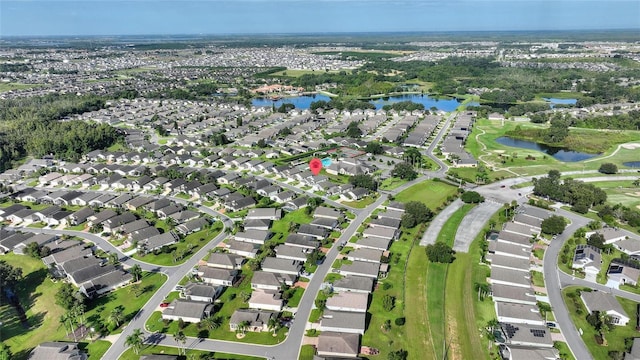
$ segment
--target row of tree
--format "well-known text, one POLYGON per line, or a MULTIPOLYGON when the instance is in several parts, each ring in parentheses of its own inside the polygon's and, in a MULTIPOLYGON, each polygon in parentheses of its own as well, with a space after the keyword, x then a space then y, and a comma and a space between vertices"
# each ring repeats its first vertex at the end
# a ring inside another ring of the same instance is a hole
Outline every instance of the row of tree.
POLYGON ((560 180, 560 173, 556 170, 551 170, 547 177, 535 178, 532 181, 534 186, 533 193, 538 196, 544 197, 552 200, 570 204, 573 210, 580 213, 587 213, 591 207, 604 204, 607 199, 607 194, 601 189, 591 184, 588 184, 581 181, 570 179, 560 180))

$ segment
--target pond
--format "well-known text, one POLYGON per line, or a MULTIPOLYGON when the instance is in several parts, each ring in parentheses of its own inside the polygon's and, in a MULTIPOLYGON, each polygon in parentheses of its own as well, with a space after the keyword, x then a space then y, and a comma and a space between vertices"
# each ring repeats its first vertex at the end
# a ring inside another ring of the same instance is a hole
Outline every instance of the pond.
MULTIPOLYGON (((379 98, 368 101, 375 106, 377 110, 382 109, 383 105, 391 104, 403 101, 411 101, 415 103, 423 104, 427 110, 433 107, 439 110, 449 112, 453 111, 461 104, 460 100, 454 98, 450 99, 438 99, 428 95, 416 94, 407 94, 403 95, 379 98)), ((262 106, 273 106, 278 107, 284 103, 294 104, 297 109, 309 109, 311 102, 323 100, 329 102, 331 98, 324 95, 316 94, 314 95, 308 95, 289 97, 284 97, 277 100, 273 100, 267 97, 261 98, 256 98, 252 100, 252 105, 257 107, 262 106)), ((469 102, 467 106, 478 106, 478 102, 469 102)))
POLYGON ((575 105, 577 103, 577 99, 567 98, 568 99, 552 98, 543 98, 546 102, 550 103, 550 107, 552 108, 556 105, 561 104, 575 105))
POLYGON ((565 148, 555 147, 524 140, 515 139, 504 136, 496 139, 496 142, 501 144, 507 146, 540 151, 547 154, 560 161, 567 162, 576 162, 592 158, 597 156, 600 154, 592 154, 569 150, 565 148))
POLYGON ((294 104, 297 109, 309 109, 311 103, 313 102, 322 100, 327 102, 331 100, 331 98, 327 96, 319 94, 312 95, 308 95, 289 97, 284 97, 277 100, 273 100, 269 98, 256 98, 252 100, 252 105, 258 107, 262 107, 267 106, 269 107, 274 106, 277 108, 284 103, 294 104))
POLYGON ((632 161, 630 162, 623 162, 623 165, 628 167, 635 168, 640 168, 640 161, 632 161))

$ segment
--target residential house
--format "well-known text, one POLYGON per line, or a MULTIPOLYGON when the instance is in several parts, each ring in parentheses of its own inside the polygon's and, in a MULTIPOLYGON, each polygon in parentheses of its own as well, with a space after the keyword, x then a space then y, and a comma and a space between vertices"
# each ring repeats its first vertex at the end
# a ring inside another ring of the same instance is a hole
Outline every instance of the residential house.
POLYGON ((326 358, 336 359, 349 358, 356 358, 360 352, 360 335, 352 333, 344 333, 340 332, 324 331, 318 337, 317 354, 326 358))
POLYGON ((249 308, 254 309, 269 310, 279 312, 282 310, 284 302, 282 298, 279 290, 254 289, 248 302, 249 308))
POLYGON ((539 325, 544 326, 546 322, 544 318, 541 315, 537 306, 536 305, 532 305, 517 303, 495 302, 495 307, 498 321, 501 322, 532 325, 539 325))
POLYGON ((202 284, 189 282, 182 288, 180 296, 185 299, 193 301, 197 301, 209 303, 213 303, 225 289, 221 286, 213 286, 206 284, 202 284))
POLYGON ((369 294, 365 293, 357 292, 338 292, 332 296, 327 299, 326 304, 326 309, 334 311, 355 312, 366 313, 368 306, 369 294))
POLYGON ((598 312, 604 312, 611 317, 611 323, 620 326, 625 326, 630 320, 629 316, 622 307, 616 298, 611 294, 595 290, 593 291, 582 291, 580 296, 586 308, 589 313, 598 312))
POLYGON ((363 335, 365 330, 366 313, 356 312, 342 312, 327 310, 325 310, 321 320, 319 330, 323 332, 339 332, 363 335))
POLYGON ((268 231, 260 230, 248 230, 236 233, 234 237, 235 240, 245 242, 262 245, 269 239, 272 234, 268 231))
POLYGON ((178 321, 180 319, 185 322, 194 323, 200 322, 205 317, 211 316, 214 307, 212 303, 182 299, 176 299, 170 303, 168 307, 162 312, 162 319, 178 321))
POLYGON ((206 265, 211 267, 224 269, 235 270, 240 270, 246 258, 235 254, 215 252, 210 254, 206 265))
POLYGON ((276 273, 283 274, 288 274, 296 276, 301 272, 302 268, 302 262, 288 259, 277 258, 273 257, 265 257, 263 261, 261 266, 263 271, 276 273))
POLYGON ((623 264, 613 261, 610 265, 607 272, 608 279, 611 284, 617 287, 625 284, 633 286, 637 285, 638 279, 640 275, 640 270, 627 264, 623 264))
POLYGON ((227 243, 227 249, 230 253, 238 255, 243 257, 250 258, 255 258, 260 247, 259 245, 251 243, 244 242, 233 240, 229 240, 227 243))
POLYGON ((237 331, 242 324, 250 324, 243 330, 253 332, 261 332, 269 330, 269 320, 276 317, 276 313, 268 311, 253 309, 237 309, 232 315, 229 321, 230 331, 237 331))
POLYGON ((219 268, 215 268, 202 265, 198 267, 198 275, 205 283, 209 284, 225 286, 232 286, 238 278, 239 270, 232 270, 219 268))
POLYGON ((380 264, 376 263, 359 261, 354 261, 350 264, 342 264, 339 269, 339 273, 344 276, 351 275, 369 277, 375 279, 378 277, 380 269, 380 264))
POLYGON ((345 277, 335 280, 332 285, 333 290, 337 292, 348 292, 371 293, 373 289, 373 286, 375 279, 368 277, 349 275, 345 276, 345 277))
POLYGON ((80 350, 78 343, 68 342, 44 342, 40 344, 29 353, 28 360, 84 360, 88 359, 88 354, 80 350))
POLYGON ((297 276, 288 274, 280 273, 276 273, 264 271, 255 271, 251 280, 251 285, 252 289, 275 290, 280 290, 283 284, 291 286, 296 282, 297 276))

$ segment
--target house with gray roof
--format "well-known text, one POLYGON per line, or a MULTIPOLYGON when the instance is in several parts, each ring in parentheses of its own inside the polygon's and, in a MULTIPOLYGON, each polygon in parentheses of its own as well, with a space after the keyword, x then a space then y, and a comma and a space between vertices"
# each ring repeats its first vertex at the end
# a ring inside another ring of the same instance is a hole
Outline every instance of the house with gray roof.
POLYGON ((612 260, 607 271, 607 276, 609 280, 609 286, 617 286, 627 284, 633 286, 637 284, 640 274, 640 270, 634 267, 629 264, 623 264, 612 260))
POLYGON ((537 306, 536 305, 532 305, 517 303, 495 302, 495 307, 498 321, 518 324, 537 325, 544 326, 546 322, 544 318, 541 315, 537 306))
POLYGON ((551 337, 549 329, 545 326, 521 324, 499 323, 500 327, 502 342, 510 347, 515 346, 522 346, 528 348, 535 348, 539 347, 548 348, 553 348, 553 341, 551 337))
POLYGON ((325 310, 321 320, 319 329, 323 332, 342 332, 363 335, 365 330, 366 313, 358 312, 344 312, 325 310))
POLYGON ((396 240, 399 236, 399 231, 395 229, 384 228, 382 227, 368 227, 363 231, 362 236, 365 238, 374 237, 389 240, 396 240))
POLYGON ((314 212, 313 217, 316 218, 326 218, 339 221, 343 218, 343 214, 339 211, 334 209, 322 206, 318 206, 314 212))
POLYGON ((306 262, 308 253, 304 248, 283 244, 279 244, 281 245, 276 246, 274 250, 277 258, 300 261, 301 262, 306 262))
POLYGON ((341 358, 356 358, 360 352, 360 335, 352 333, 347 333, 324 331, 318 337, 317 352, 319 356, 322 356, 328 359, 341 358))
POLYGON ((236 233, 234 237, 235 240, 245 242, 262 245, 269 239, 272 234, 268 231, 260 230, 248 230, 236 233))
POLYGON ((379 264, 384 251, 377 249, 363 248, 359 248, 349 252, 346 256, 347 259, 353 261, 359 261, 377 263, 379 264))
POLYGON ((495 302, 501 302, 516 303, 530 305, 537 305, 537 299, 534 291, 532 287, 524 288, 526 287, 518 287, 501 284, 491 284, 491 296, 495 302))
POLYGON ((366 237, 358 239, 355 243, 350 243, 351 246, 358 249, 363 248, 385 251, 389 249, 390 244, 392 240, 383 238, 375 237, 366 237))
POLYGON ((269 311, 254 309, 237 309, 232 315, 229 321, 230 331, 236 331, 241 323, 247 323, 250 325, 244 330, 254 332, 269 331, 268 325, 271 318, 275 318, 277 314, 273 312, 269 311))
POLYGON ((291 287, 295 282, 298 276, 294 275, 281 273, 276 273, 264 271, 255 271, 252 278, 251 283, 252 289, 279 290, 283 283, 291 287))
POLYGON ((169 305, 162 313, 162 319, 178 321, 181 318, 184 322, 195 323, 200 322, 205 317, 210 316, 213 312, 214 307, 212 303, 182 299, 177 299, 172 302, 169 305))
POLYGON ((370 278, 377 279, 380 271, 380 265, 381 264, 377 263, 358 261, 354 261, 350 264, 342 264, 338 271, 341 275, 345 276, 349 275, 369 277, 370 278))
POLYGON ((369 293, 373 290, 373 286, 375 279, 368 277, 349 275, 345 276, 345 277, 335 280, 332 285, 333 290, 337 292, 352 292, 369 293))
POLYGON ((244 257, 230 253, 214 252, 209 255, 207 262, 207 266, 217 268, 233 270, 237 270, 241 269, 242 265, 246 260, 244 257))
POLYGON ((261 266, 263 271, 284 274, 288 274, 296 276, 302 271, 303 262, 287 259, 272 257, 265 257, 263 261, 261 266))
POLYGON ((306 224, 301 224, 298 229, 297 233, 301 235, 305 235, 313 237, 317 239, 318 240, 322 240, 326 238, 328 236, 329 232, 327 229, 312 225, 306 224))
POLYGON ((198 283, 188 282, 182 289, 180 294, 181 298, 193 301, 199 301, 203 302, 212 303, 217 299, 224 290, 224 286, 214 286, 207 284, 202 284, 198 283))
POLYGON ((74 212, 68 216, 68 221, 69 225, 74 226, 78 225, 86 221, 87 221, 87 219, 95 214, 95 212, 92 208, 88 207, 84 207, 84 208, 74 212))
POLYGON ((530 268, 530 263, 529 259, 525 259, 518 257, 509 256, 496 254, 488 254, 487 258, 491 263, 491 267, 500 267, 502 268, 516 270, 529 273, 530 268))
POLYGON ((593 291, 581 291, 580 296, 586 308, 589 313, 598 312, 604 312, 611 317, 611 323, 615 325, 622 326, 626 325, 630 321, 630 317, 624 310, 616 298, 611 294, 595 290, 593 291))
POLYGON ((138 248, 141 252, 145 253, 152 252, 165 246, 169 246, 178 242, 179 238, 173 231, 170 231, 162 234, 155 235, 149 238, 138 242, 138 248))
POLYGON ((320 241, 314 240, 316 238, 309 236, 293 233, 295 234, 289 234, 285 242, 286 245, 295 246, 305 248, 311 250, 317 249, 320 245, 320 241))
POLYGON ((254 208, 249 210, 247 216, 244 218, 248 219, 271 220, 277 220, 281 219, 282 215, 282 211, 280 209, 270 208, 254 208))
POLYGON ((133 276, 131 274, 119 269, 113 268, 111 271, 90 279, 83 283, 79 287, 79 291, 89 298, 93 298, 99 296, 108 292, 127 285, 133 280, 133 276))
POLYGON ((496 267, 492 267, 491 269, 490 284, 500 284, 519 287, 528 288, 531 286, 530 276, 528 273, 524 273, 520 271, 496 267))
POLYGON ((229 240, 226 245, 228 252, 234 254, 244 257, 249 258, 255 258, 260 246, 257 244, 250 243, 233 240, 229 240))
POLYGON ((232 270, 219 268, 215 268, 202 265, 198 267, 197 275, 206 283, 209 284, 225 286, 232 286, 238 278, 239 270, 232 270))
POLYGON ((66 342, 43 342, 31 351, 28 358, 30 360, 85 360, 88 358, 88 354, 79 350, 78 343, 66 342))

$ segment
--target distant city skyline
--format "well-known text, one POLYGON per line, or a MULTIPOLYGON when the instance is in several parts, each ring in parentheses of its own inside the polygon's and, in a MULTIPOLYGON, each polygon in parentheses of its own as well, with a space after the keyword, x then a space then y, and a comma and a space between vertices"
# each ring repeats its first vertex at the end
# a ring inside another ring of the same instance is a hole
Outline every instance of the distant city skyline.
POLYGON ((65 1, 54 0, 1 0, 0 5, 0 36, 105 35, 152 35, 185 34, 223 35, 240 34, 273 34, 372 32, 484 31, 555 30, 640 29, 640 1, 634 0, 396 0, 205 0, 198 1, 104 0, 65 1))

